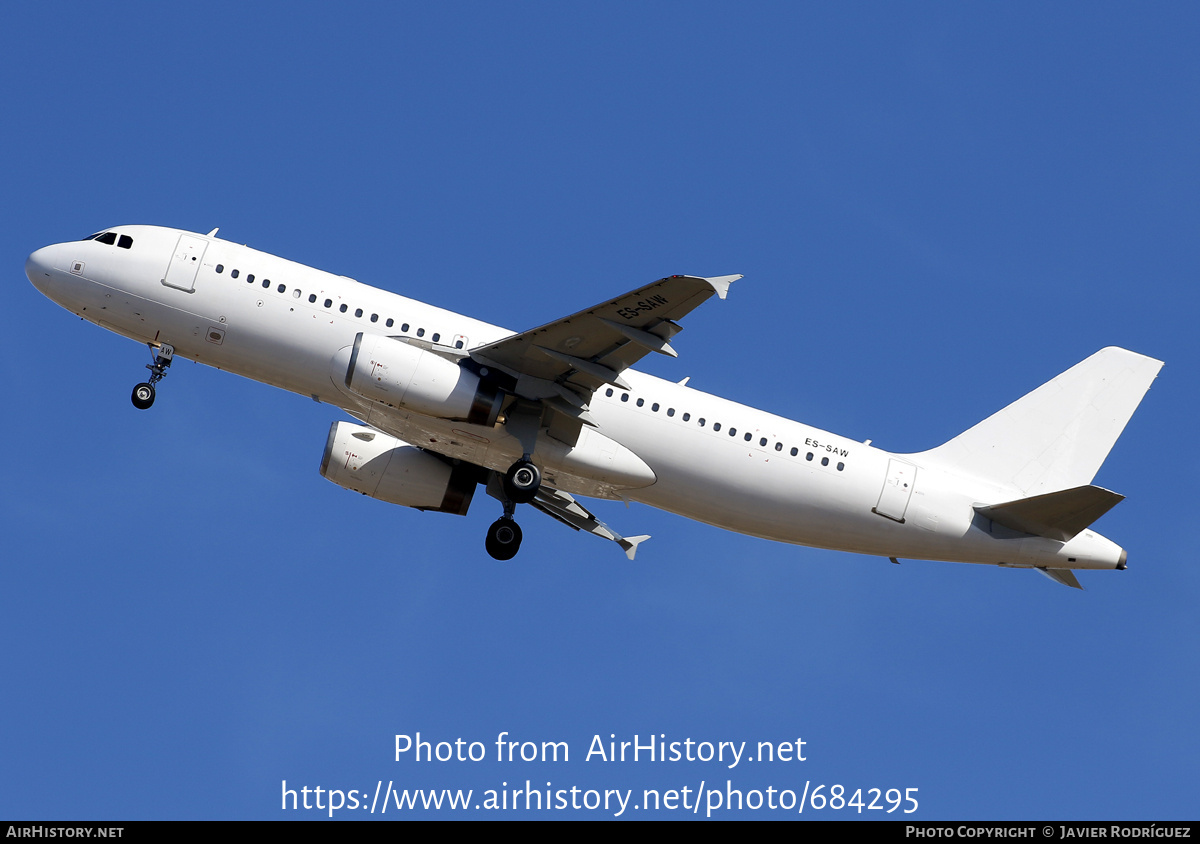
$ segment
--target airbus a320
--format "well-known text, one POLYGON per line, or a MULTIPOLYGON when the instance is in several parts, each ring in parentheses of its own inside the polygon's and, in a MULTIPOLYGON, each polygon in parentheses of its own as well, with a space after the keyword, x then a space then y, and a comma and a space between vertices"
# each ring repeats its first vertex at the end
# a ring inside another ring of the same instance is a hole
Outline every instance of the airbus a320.
POLYGON ((348 489, 402 506, 465 515, 480 485, 500 503, 500 516, 486 531, 485 550, 497 560, 512 559, 522 543, 516 508, 524 503, 570 527, 613 541, 632 559, 644 535, 625 537, 593 515, 576 497, 635 501, 747 535, 783 542, 888 557, 967 562, 1038 570, 1062 584, 1078 588, 1077 569, 1125 569, 1127 552, 1089 527, 1123 497, 1091 482, 1163 363, 1119 347, 1105 348, 948 442, 918 454, 892 453, 694 389, 632 369, 648 353, 677 356, 672 344, 687 314, 714 296, 724 299, 738 276, 670 276, 548 324, 518 333, 216 237, 157 226, 118 226, 84 238, 40 248, 27 258, 26 275, 41 293, 85 319, 150 347, 149 378, 133 387, 133 406, 148 410, 173 361, 181 356, 337 406, 357 420, 332 422, 321 463, 322 476, 348 489))

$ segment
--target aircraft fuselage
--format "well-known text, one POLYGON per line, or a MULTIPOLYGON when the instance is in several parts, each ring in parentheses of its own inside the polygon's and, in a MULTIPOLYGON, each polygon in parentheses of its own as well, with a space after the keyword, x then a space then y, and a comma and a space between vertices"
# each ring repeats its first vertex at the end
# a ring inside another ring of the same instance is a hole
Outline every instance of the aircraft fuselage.
MULTIPOLYGON (((595 425, 584 426, 573 445, 542 435, 532 456, 550 486, 569 494, 640 502, 733 531, 777 541, 874 555, 1060 569, 1111 569, 1125 566, 1122 548, 1088 529, 1065 542, 1012 530, 980 517, 976 506, 1026 497, 1027 491, 1005 482, 961 471, 936 453, 896 454, 634 370, 626 370, 625 388, 611 384, 596 390, 587 408, 595 425)), ((514 334, 497 326, 211 236, 152 226, 122 226, 107 231, 133 241, 128 247, 87 239, 38 249, 28 258, 26 273, 40 292, 86 320, 145 344, 170 343, 176 354, 342 408, 367 425, 431 452, 502 473, 522 457, 522 443, 502 423, 440 418, 367 400, 347 388, 347 369, 358 335, 395 337, 449 359, 514 334)))

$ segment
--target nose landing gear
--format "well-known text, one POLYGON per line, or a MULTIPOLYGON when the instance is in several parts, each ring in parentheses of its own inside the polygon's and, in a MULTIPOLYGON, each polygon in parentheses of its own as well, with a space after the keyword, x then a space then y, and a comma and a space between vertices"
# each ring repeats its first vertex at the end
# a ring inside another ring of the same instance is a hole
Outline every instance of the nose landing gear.
POLYGON ((156 391, 154 385, 164 377, 173 360, 174 350, 170 344, 149 344, 151 349, 154 353, 153 363, 145 366, 152 372, 149 381, 137 384, 133 389, 131 397, 132 404, 139 410, 148 409, 154 403, 156 391))

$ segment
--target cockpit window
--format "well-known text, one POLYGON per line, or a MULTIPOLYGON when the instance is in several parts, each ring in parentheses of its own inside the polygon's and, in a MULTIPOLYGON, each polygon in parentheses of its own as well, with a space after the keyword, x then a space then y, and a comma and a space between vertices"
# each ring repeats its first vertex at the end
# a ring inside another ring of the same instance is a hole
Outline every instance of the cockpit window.
POLYGON ((119 240, 116 232, 108 231, 94 234, 84 239, 85 241, 92 240, 109 245, 115 245, 125 249, 131 249, 133 242, 133 237, 123 234, 119 236, 119 240))

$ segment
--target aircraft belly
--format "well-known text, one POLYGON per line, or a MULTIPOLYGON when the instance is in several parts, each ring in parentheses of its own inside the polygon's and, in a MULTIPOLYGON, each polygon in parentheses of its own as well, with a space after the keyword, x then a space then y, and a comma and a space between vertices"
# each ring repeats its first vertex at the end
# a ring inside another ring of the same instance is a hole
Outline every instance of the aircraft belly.
POLYGON ((208 327, 222 325, 217 318, 200 314, 140 296, 130 292, 96 282, 86 282, 73 292, 72 309, 84 317, 125 336, 144 342, 152 342, 158 339, 171 343, 191 358, 204 343, 203 338, 208 327))
MULTIPOLYGON (((543 434, 532 457, 542 470, 544 482, 551 487, 576 495, 609 499, 623 499, 629 490, 644 488, 655 483, 655 475, 648 466, 629 450, 598 433, 585 429, 575 447, 568 446, 543 434)), ((464 421, 439 419, 392 408, 377 403, 356 398, 338 401, 365 423, 414 445, 503 473, 523 455, 520 443, 501 426, 489 427, 469 424, 464 421)))
POLYGON ((170 328, 164 327, 160 339, 176 346, 176 351, 205 364, 296 393, 332 403, 340 403, 341 396, 332 388, 329 376, 329 362, 338 348, 346 342, 346 328, 325 321, 316 322, 294 307, 266 298, 231 295, 226 291, 206 291, 198 284, 196 296, 219 316, 204 323, 209 329, 218 328, 219 333, 199 329, 185 320, 176 320, 170 328))
POLYGON ((631 494, 635 500, 729 530, 774 541, 881 556, 996 564, 1113 568, 1120 551, 1105 547, 1100 554, 1064 554, 1061 543, 1040 538, 987 533, 975 525, 972 492, 936 470, 922 471, 903 522, 871 512, 880 499, 880 485, 896 456, 865 446, 843 473, 830 472, 830 467, 729 444, 713 437, 693 434, 675 441, 677 447, 657 452, 654 467, 660 479, 654 486, 631 494))
MULTIPOLYGON (((635 495, 637 500, 701 521, 710 522, 733 531, 788 543, 822 546, 836 541, 848 526, 860 521, 864 508, 856 502, 857 479, 832 468, 797 461, 793 457, 742 446, 695 431, 689 436, 681 436, 672 450, 656 453, 654 467, 660 479, 656 485, 635 495)), ((870 533, 872 525, 859 526, 863 535, 870 533)))

